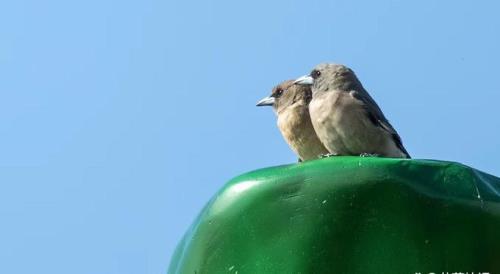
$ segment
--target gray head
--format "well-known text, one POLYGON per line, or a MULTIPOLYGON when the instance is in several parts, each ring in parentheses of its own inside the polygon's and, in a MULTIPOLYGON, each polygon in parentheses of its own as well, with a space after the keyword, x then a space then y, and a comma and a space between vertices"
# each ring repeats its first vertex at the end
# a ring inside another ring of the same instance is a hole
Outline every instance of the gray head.
POLYGON ((312 93, 310 87, 306 85, 295 85, 293 80, 287 80, 274 87, 270 96, 264 98, 257 103, 257 106, 273 106, 274 110, 279 114, 282 110, 288 107, 297 103, 303 103, 306 105, 309 103, 312 97, 312 93))
POLYGON ((294 81, 295 83, 301 85, 312 85, 313 92, 322 92, 332 90, 338 90, 345 91, 358 90, 363 88, 360 82, 353 71, 349 68, 340 64, 324 63, 316 66, 309 75, 303 76, 294 81))

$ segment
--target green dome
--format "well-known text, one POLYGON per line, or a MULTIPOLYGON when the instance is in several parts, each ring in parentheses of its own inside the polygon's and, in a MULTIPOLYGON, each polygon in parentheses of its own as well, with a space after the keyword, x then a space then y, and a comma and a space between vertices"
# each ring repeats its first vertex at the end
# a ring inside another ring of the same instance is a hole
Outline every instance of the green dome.
POLYGON ((168 273, 341 273, 375 273, 484 272, 496 273, 500 271, 500 179, 461 164, 441 161, 350 157, 332 157, 303 163, 262 169, 241 175, 228 182, 207 204, 180 242, 172 258, 168 273))

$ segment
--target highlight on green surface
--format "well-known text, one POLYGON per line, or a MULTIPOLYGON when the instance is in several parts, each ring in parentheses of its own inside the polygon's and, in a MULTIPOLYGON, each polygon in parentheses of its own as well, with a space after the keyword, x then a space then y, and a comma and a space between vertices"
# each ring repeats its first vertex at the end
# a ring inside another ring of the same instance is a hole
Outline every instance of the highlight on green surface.
POLYGON ((243 174, 228 182, 208 203, 186 233, 171 259, 168 273, 376 273, 433 273, 449 272, 500 273, 500 179, 461 164, 441 161, 351 157, 332 157, 303 163, 267 168, 243 174))

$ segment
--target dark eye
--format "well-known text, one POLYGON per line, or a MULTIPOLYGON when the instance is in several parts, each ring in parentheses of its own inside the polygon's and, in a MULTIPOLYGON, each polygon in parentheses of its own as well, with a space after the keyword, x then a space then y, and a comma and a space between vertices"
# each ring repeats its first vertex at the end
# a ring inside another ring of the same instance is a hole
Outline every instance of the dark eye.
POLYGON ((321 74, 322 73, 318 70, 313 70, 311 73, 311 77, 314 79, 318 78, 321 74))
POLYGON ((277 89, 276 92, 276 96, 281 96, 284 90, 280 88, 281 89, 277 89))

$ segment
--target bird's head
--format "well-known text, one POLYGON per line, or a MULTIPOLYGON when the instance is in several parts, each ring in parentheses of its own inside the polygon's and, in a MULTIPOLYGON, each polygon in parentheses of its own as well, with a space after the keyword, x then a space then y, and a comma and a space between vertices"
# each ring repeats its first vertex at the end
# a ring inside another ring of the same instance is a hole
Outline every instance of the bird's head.
POLYGON ((309 86, 303 85, 295 85, 293 80, 287 80, 274 87, 270 96, 264 98, 257 103, 257 106, 273 106, 274 110, 279 113, 284 109, 298 102, 308 104, 311 99, 311 90, 309 86))
POLYGON ((316 66, 309 75, 302 76, 294 81, 295 84, 300 85, 312 86, 312 90, 315 92, 321 92, 331 90, 340 90, 345 91, 356 90, 362 86, 355 74, 350 68, 340 64, 327 63, 323 63, 316 66))

